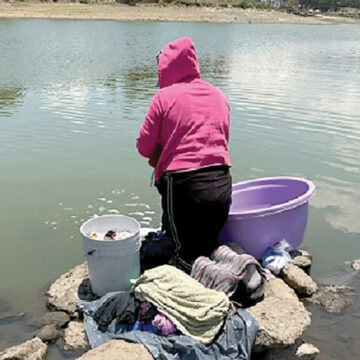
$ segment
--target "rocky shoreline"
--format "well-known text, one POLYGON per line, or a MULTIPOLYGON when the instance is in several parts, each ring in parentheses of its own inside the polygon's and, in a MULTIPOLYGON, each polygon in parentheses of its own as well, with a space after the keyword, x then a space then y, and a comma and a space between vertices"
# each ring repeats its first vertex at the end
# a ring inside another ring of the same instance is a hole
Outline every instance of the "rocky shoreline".
POLYGON ((271 9, 258 9, 254 8, 244 9, 232 5, 222 6, 209 6, 205 5, 197 6, 193 3, 179 5, 171 4, 137 4, 133 6, 111 2, 102 4, 94 3, 63 3, 61 2, 51 3, 32 1, 17 2, 9 1, 3 2, 0 0, 0 18, 57 19, 92 20, 140 21, 151 21, 190 22, 232 23, 287 24, 319 24, 360 23, 360 19, 337 16, 325 16, 321 15, 310 17, 305 17, 271 9))
MULTIPOLYGON (((304 331, 311 323, 311 316, 308 305, 319 305, 326 311, 332 313, 339 313, 352 304, 352 296, 355 290, 348 286, 337 285, 325 286, 318 286, 310 276, 312 257, 308 252, 299 250, 292 262, 283 269, 279 276, 268 281, 266 285, 264 299, 253 306, 247 308, 248 312, 259 322, 259 329, 253 349, 255 359, 275 360, 288 359, 315 359, 320 352, 316 345, 305 343, 301 338, 304 331)), ((73 268, 52 283, 46 293, 46 304, 49 311, 33 321, 34 325, 40 328, 33 338, 23 343, 6 349, 0 353, 0 360, 45 360, 49 346, 55 342, 66 351, 71 352, 79 351, 84 354, 77 358, 81 360, 100 359, 117 359, 116 354, 122 353, 122 359, 129 360, 152 360, 151 355, 142 344, 131 344, 121 340, 114 340, 98 348, 90 350, 84 327, 76 307, 76 300, 81 299, 89 301, 98 298, 91 290, 87 265, 83 263, 73 268)), ((360 259, 351 263, 352 271, 360 271, 360 259)))

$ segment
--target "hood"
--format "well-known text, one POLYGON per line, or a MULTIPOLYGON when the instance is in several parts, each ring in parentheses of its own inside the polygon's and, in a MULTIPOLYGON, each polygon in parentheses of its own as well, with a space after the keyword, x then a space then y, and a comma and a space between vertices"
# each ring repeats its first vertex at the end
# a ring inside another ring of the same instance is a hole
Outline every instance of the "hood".
POLYGON ((168 44, 164 47, 159 57, 158 69, 159 87, 163 88, 182 81, 188 78, 200 78, 200 69, 194 44, 191 38, 187 37, 183 37, 168 44))

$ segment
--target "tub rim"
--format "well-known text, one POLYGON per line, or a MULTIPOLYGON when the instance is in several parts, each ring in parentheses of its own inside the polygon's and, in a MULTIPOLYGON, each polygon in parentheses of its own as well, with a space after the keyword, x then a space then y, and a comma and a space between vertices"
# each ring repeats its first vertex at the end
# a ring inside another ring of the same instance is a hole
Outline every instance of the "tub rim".
POLYGON ((108 244, 112 244, 117 243, 121 241, 124 245, 127 242, 133 242, 134 238, 140 235, 140 232, 141 226, 138 220, 127 215, 121 214, 102 214, 104 215, 93 216, 89 218, 81 224, 80 229, 79 227, 80 235, 95 243, 108 244), (121 240, 114 240, 110 241, 97 239, 93 239, 86 235, 84 231, 84 227, 90 222, 94 219, 99 218, 105 218, 108 217, 128 218, 134 221, 138 227, 138 229, 131 237, 121 240))
POLYGON ((235 212, 229 211, 229 220, 234 219, 246 219, 266 216, 279 213, 299 207, 306 203, 314 196, 316 192, 316 188, 313 182, 302 177, 280 176, 270 177, 258 178, 239 182, 232 185, 232 189, 237 185, 245 185, 250 184, 255 182, 259 182, 273 180, 287 180, 301 182, 305 183, 308 187, 307 191, 302 195, 291 200, 280 204, 269 207, 246 211, 241 211, 235 212))

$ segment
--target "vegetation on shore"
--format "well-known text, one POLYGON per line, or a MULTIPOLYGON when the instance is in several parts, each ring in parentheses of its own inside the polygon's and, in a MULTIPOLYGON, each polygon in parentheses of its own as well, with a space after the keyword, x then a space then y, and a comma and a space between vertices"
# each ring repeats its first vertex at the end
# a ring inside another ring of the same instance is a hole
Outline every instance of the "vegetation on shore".
POLYGON ((358 23, 360 18, 360 9, 350 8, 330 8, 323 17, 320 10, 299 4, 305 1, 327 1, 329 0, 0 0, 0 18, 41 18, 86 19, 130 21, 190 21, 211 22, 264 23, 280 23, 313 24, 336 23, 358 23), (286 4, 285 7, 278 4, 286 4))
POLYGON ((172 5, 177 5, 201 7, 210 7, 225 8, 230 7, 244 9, 272 10, 276 9, 299 15, 306 16, 313 15, 314 10, 318 12, 341 16, 360 18, 360 0, 34 0, 0 0, 0 2, 18 2, 33 3, 38 1, 40 3, 70 3, 93 4, 113 4, 118 3, 130 5, 143 4, 157 4, 161 6, 172 5))

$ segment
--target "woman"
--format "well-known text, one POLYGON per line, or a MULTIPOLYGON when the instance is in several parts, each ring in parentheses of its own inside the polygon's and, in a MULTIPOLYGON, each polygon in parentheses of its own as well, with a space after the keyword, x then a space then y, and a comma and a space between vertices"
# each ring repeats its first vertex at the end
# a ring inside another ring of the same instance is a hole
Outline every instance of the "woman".
POLYGON ((217 239, 220 231, 226 222, 231 201, 231 178, 229 169, 231 165, 228 149, 229 129, 229 102, 220 89, 200 79, 200 70, 194 45, 190 38, 185 37, 167 44, 158 57, 158 76, 160 89, 153 99, 137 140, 137 145, 139 153, 149 159, 149 164, 155 168, 155 182, 162 199, 163 219, 163 229, 173 238, 175 249, 172 263, 188 272, 191 270, 191 263, 200 255, 209 256, 217 246, 217 239))

